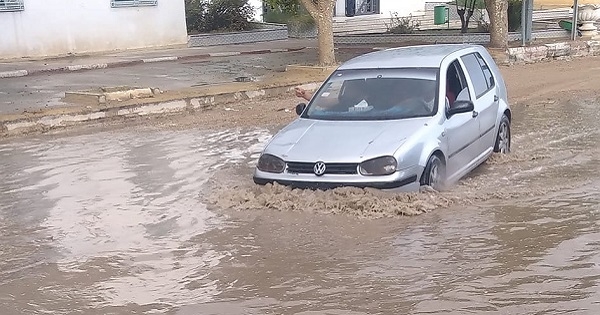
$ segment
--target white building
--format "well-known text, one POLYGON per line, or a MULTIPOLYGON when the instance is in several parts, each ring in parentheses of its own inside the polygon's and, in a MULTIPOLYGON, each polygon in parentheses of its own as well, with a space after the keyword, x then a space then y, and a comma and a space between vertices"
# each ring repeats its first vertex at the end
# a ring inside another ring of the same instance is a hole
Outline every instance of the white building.
POLYGON ((416 11, 424 10, 426 1, 424 0, 336 0, 334 16, 347 16, 346 13, 349 13, 354 16, 376 14, 380 14, 386 16, 396 13, 400 16, 407 16, 416 11))
POLYGON ((64 55, 70 53, 83 53, 164 46, 187 43, 184 0, 0 0, 0 29, 3 33, 0 37, 0 59, 28 57, 40 57, 64 55))
MULTIPOLYGON (((417 11, 424 11, 426 3, 432 3, 447 2, 442 0, 369 0, 335 0, 334 17, 345 17, 347 12, 354 12, 349 16, 376 15, 381 15, 388 18, 394 14, 398 14, 400 16, 407 16, 417 11)), ((263 0, 249 0, 249 2, 255 9, 254 19, 258 21, 262 21, 262 6, 263 0)))

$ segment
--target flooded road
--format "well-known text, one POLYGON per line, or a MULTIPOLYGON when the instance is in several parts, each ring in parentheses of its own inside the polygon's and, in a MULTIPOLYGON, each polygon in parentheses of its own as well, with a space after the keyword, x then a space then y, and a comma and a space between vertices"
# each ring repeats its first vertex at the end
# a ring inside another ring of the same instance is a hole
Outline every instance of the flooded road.
POLYGON ((392 195, 370 190, 342 189, 326 192, 300 192, 278 187, 255 187, 250 175, 259 151, 275 130, 259 129, 208 131, 200 129, 131 128, 91 134, 42 136, 0 143, 0 170, 3 180, 0 190, 0 314, 450 314, 599 314, 600 310, 600 115, 597 100, 580 100, 562 103, 521 104, 515 108, 513 155, 495 156, 448 192, 392 195))

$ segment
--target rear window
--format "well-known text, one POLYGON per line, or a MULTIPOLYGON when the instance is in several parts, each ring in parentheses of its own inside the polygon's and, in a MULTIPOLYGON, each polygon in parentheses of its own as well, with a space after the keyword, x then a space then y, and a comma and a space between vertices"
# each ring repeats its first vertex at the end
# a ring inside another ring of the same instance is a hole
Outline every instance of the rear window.
POLYGON ((306 118, 328 120, 379 120, 402 119, 434 115, 437 110, 436 94, 438 68, 411 68, 409 69, 380 69, 358 70, 343 70, 335 72, 313 97, 302 117, 306 118))

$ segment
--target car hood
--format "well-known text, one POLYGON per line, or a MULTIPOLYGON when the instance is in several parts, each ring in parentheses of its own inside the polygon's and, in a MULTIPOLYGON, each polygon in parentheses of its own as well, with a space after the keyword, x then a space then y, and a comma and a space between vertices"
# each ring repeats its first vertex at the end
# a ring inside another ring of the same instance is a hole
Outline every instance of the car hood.
POLYGON ((412 119, 383 121, 334 121, 298 119, 276 134, 266 148, 265 152, 278 156, 287 161, 310 162, 318 161, 333 162, 357 162, 384 155, 391 155, 413 134, 423 127, 432 118, 416 118, 412 119))

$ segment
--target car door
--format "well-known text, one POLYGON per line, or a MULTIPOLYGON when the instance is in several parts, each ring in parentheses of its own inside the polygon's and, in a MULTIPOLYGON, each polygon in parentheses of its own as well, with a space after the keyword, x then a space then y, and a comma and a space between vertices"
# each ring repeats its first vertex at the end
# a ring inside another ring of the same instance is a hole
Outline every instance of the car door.
POLYGON ((497 115, 499 106, 499 101, 494 78, 486 62, 479 53, 475 52, 460 57, 465 66, 468 78, 470 79, 474 92, 474 100, 475 110, 479 118, 480 128, 480 137, 479 142, 480 150, 479 154, 493 149, 493 144, 494 146, 497 115))
MULTIPOLYGON (((449 117, 447 111, 452 105, 447 102, 446 107, 446 117, 444 123, 444 132, 446 139, 447 146, 446 150, 447 154, 446 173, 449 181, 453 181, 459 177, 472 164, 472 156, 476 155, 479 150, 478 142, 480 133, 479 119, 473 112, 458 114, 449 117)), ((463 100, 471 100, 472 96, 471 89, 465 76, 463 68, 458 59, 449 64, 447 71, 444 88, 456 96, 456 101, 463 100)))

